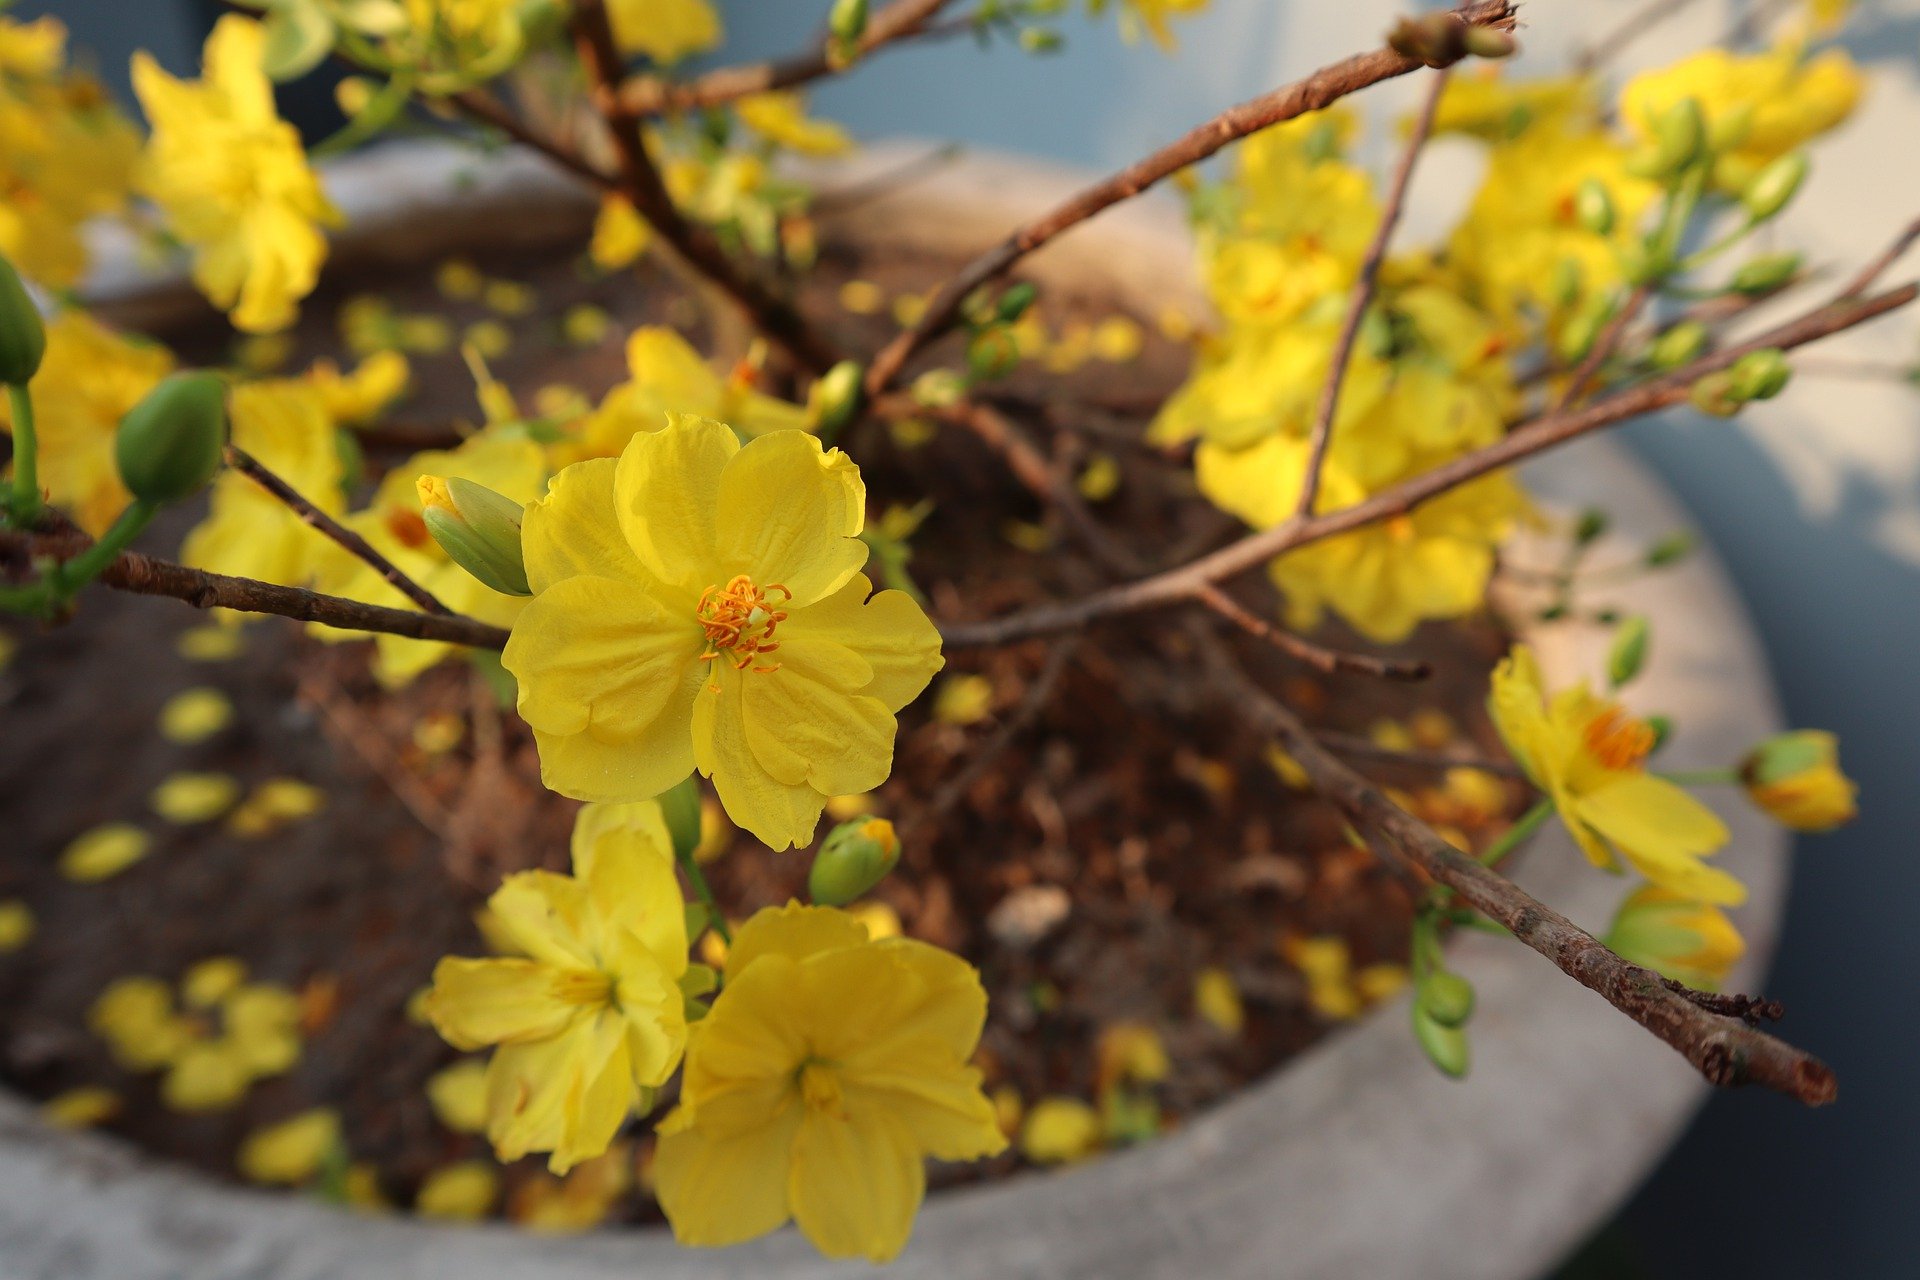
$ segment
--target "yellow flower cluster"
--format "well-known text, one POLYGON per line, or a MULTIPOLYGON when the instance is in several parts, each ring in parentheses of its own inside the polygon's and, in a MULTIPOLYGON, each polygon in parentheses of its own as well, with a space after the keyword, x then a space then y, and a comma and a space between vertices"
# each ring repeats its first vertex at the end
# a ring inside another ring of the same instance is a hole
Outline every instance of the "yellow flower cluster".
POLYGON ((161 1098, 169 1107, 188 1112, 218 1110, 237 1103, 254 1081, 286 1072, 298 1060, 301 1049, 298 1000, 292 992, 276 985, 249 981, 246 966, 234 958, 216 958, 197 964, 182 977, 177 994, 168 984, 151 977, 125 977, 108 985, 88 1013, 90 1026, 106 1040, 118 1064, 131 1071, 163 1071, 161 1098))
POLYGON ((138 135, 95 80, 66 68, 65 26, 50 16, 24 22, 0 14, 0 251, 24 274, 51 288, 64 289, 78 284, 88 260, 80 229, 91 219, 124 211, 130 192, 129 178, 139 146, 138 135))

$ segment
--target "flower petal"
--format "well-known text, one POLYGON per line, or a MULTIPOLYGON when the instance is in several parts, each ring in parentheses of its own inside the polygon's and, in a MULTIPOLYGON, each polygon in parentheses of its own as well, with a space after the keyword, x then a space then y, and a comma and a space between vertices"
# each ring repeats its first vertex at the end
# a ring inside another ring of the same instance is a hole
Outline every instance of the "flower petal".
POLYGON ((559 1035, 581 1012, 580 1006, 559 1000, 554 993, 553 970, 530 960, 511 958, 475 959, 446 956, 435 966, 432 989, 426 1001, 426 1013, 442 1036, 460 1050, 473 1050, 494 1044, 541 1041, 559 1035))
POLYGON ((885 1110, 852 1111, 844 1120, 824 1111, 807 1110, 794 1141, 788 1193, 795 1221, 814 1246, 830 1258, 863 1257, 878 1264, 892 1260, 906 1246, 925 1188, 924 1161, 903 1126, 885 1110))
POLYGON ((755 757, 771 776, 786 784, 802 784, 824 795, 860 794, 879 786, 890 773, 896 726, 894 716, 878 699, 843 691, 810 679, 798 665, 768 673, 750 672, 741 676, 740 690, 749 745, 755 757))
POLYGON ((1736 905, 1745 900, 1747 890, 1732 875, 1701 863, 1700 858, 1719 848, 1730 837, 1726 827, 1713 811, 1672 782, 1646 774, 1623 775, 1574 801, 1577 815, 1609 841, 1642 875, 1682 896, 1720 905, 1736 905))
POLYGON ((765 956, 780 955, 797 961, 822 951, 858 947, 869 939, 866 928, 856 917, 837 909, 790 902, 783 907, 762 909, 737 929, 726 959, 726 975, 730 982, 739 977, 750 963, 765 956))
POLYGON ((864 684, 851 687, 881 701, 889 711, 897 712, 919 695, 943 665, 939 633, 916 601, 900 590, 874 592, 865 575, 855 575, 844 587, 814 605, 795 611, 780 631, 782 665, 803 669, 817 680, 828 681, 853 669, 845 654, 865 661, 870 676, 864 684))
POLYGON ((824 450, 816 437, 799 431, 777 431, 751 441, 728 462, 719 482, 715 545, 727 574, 745 573, 763 588, 775 583, 786 586, 796 607, 808 606, 842 588, 867 560, 867 546, 857 538, 864 524, 865 492, 858 467, 840 449, 824 450))
POLYGON ((788 1220, 788 1177, 794 1138, 800 1124, 802 1109, 796 1104, 769 1115, 767 1124, 732 1135, 716 1136, 694 1127, 675 1128, 675 1121, 686 1113, 677 1112, 662 1123, 652 1167, 657 1197, 677 1239, 682 1245, 711 1247, 739 1243, 773 1231, 788 1220))
POLYGON ((722 663, 715 663, 712 678, 700 688, 692 710, 693 754, 699 770, 712 779, 726 815, 775 851, 811 842, 826 796, 805 783, 785 783, 767 770, 751 747, 741 684, 743 678, 762 678, 764 673, 741 673, 722 663))
POLYGON ((523 522, 522 551, 529 585, 536 595, 569 578, 585 575, 639 585, 652 583, 654 576, 646 571, 623 533, 616 514, 615 459, 598 458, 569 465, 552 478, 547 496, 527 507, 523 522))
POLYGON ((659 431, 636 434, 626 445, 616 465, 616 502, 620 527, 641 563, 664 582, 697 592, 715 580, 715 514, 719 503, 722 471, 741 450, 732 431, 721 424, 688 415, 672 415, 668 426, 659 431))

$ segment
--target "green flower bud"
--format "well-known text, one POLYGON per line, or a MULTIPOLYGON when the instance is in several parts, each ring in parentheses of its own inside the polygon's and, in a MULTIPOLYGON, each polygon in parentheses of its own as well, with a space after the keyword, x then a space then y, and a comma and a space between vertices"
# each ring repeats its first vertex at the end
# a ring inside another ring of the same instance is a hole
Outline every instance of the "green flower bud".
POLYGON ((1609 525, 1609 518, 1606 512, 1598 508, 1587 508, 1580 513, 1574 532, 1574 539, 1576 544, 1583 547, 1591 544, 1605 533, 1609 525))
POLYGON ((1741 103, 1729 109, 1719 111, 1708 127, 1707 146, 1716 153, 1723 153, 1740 145, 1750 135, 1755 109, 1753 103, 1741 103))
POLYGON ((1010 324, 1018 321, 1037 298, 1037 287, 1030 282, 1020 281, 1006 289, 1000 296, 996 309, 997 319, 1010 324))
POLYGON ((1007 327, 1002 324, 995 324, 976 333, 968 343, 967 356, 969 371, 976 381, 991 381, 1006 376, 1017 366, 1019 359, 1018 345, 1007 327))
POLYGON ((1745 404, 1747 398, 1738 394, 1730 371, 1721 370, 1708 374, 1695 381, 1689 391, 1689 402, 1701 412, 1718 417, 1733 417, 1745 404))
POLYGON ((1611 233, 1615 222, 1615 212, 1611 196, 1604 184, 1590 177, 1579 186, 1575 199, 1575 215, 1581 227, 1594 235, 1605 236, 1611 233))
POLYGON ((1057 32, 1050 29, 1037 27, 1025 27, 1019 32, 1018 43, 1022 51, 1032 54, 1049 54, 1059 51, 1064 45, 1064 40, 1057 32))
POLYGON ((1706 142, 1705 118, 1698 100, 1688 97, 1674 104, 1666 110, 1656 124, 1654 133, 1655 143, 1654 163, 1656 176, 1667 177, 1682 171, 1700 157, 1706 142))
POLYGON ((1630 682, 1643 668, 1650 641, 1650 626, 1646 616, 1636 615, 1626 619, 1616 630, 1608 655, 1608 677, 1613 687, 1618 688, 1630 682))
POLYGON ((1681 321, 1662 333, 1653 343, 1649 352, 1649 360, 1655 369, 1662 371, 1672 370, 1692 362, 1704 352, 1709 342, 1709 332, 1704 325, 1696 321, 1681 321))
POLYGON ((1436 970, 1428 975, 1419 985, 1415 996, 1420 1009, 1430 1019, 1445 1028, 1460 1028, 1468 1021, 1474 1008, 1475 994, 1472 984, 1459 975, 1445 970, 1436 970))
POLYGON ((1761 743, 1740 763, 1738 774, 1751 799, 1765 811, 1791 829, 1810 832, 1828 831, 1853 819, 1856 814, 1857 785, 1841 771, 1838 761, 1838 742, 1834 734, 1822 731, 1802 730, 1783 733, 1761 743))
POLYGON ((1791 369, 1783 353, 1777 349, 1769 348, 1749 353, 1738 360, 1730 370, 1735 393, 1748 400, 1764 400, 1772 398, 1785 388, 1791 378, 1791 369))
POLYGON ((816 381, 809 395, 809 413, 816 431, 824 441, 832 441, 857 416, 863 405, 863 385, 865 370, 857 361, 845 360, 835 365, 816 381))
POLYGON ((1811 164, 1804 152, 1796 152, 1778 158, 1763 169, 1741 194, 1741 201, 1751 222, 1757 224, 1771 219, 1791 201, 1805 180, 1811 164))
POLYGON ((1569 364, 1577 363, 1589 353, 1602 330, 1612 318, 1615 308, 1615 300, 1610 294, 1602 293, 1590 297, 1568 320, 1562 328, 1556 344, 1556 352, 1562 360, 1569 364))
POLYGON ((841 824, 828 834, 815 857, 808 878, 809 895, 815 903, 831 906, 843 906, 863 896, 891 871, 898 861, 899 843, 892 824, 885 819, 864 817, 841 824))
POLYGON ((841 42, 850 44, 859 41, 866 31, 869 14, 868 0, 835 0, 829 16, 829 30, 833 37, 841 42))
POLYGON ((521 544, 523 505, 489 488, 464 479, 424 475, 417 478, 416 485, 427 530, 448 556, 483 584, 506 595, 532 595, 526 575, 521 544))
POLYGON ((1674 726, 1671 717, 1659 714, 1653 714, 1644 718, 1644 722, 1653 733, 1653 741, 1647 755, 1651 756, 1659 751, 1672 736, 1674 726))
POLYGON ((1648 550, 1644 563, 1650 568, 1665 567, 1679 562, 1693 551, 1694 539, 1692 533, 1682 530, 1668 535, 1657 542, 1648 550))
POLYGON ((1464 36, 1465 51, 1472 56, 1490 59, 1502 59, 1510 56, 1517 51, 1517 43, 1511 33, 1490 27, 1469 25, 1464 36))
POLYGON ((1629 283, 1637 286, 1655 284, 1673 272, 1674 264, 1670 253, 1650 241, 1637 241, 1624 246, 1619 255, 1622 272, 1629 283))
POLYGON ((1469 1067, 1469 1046, 1466 1033, 1459 1027, 1446 1025, 1434 1019, 1417 999, 1412 1005, 1412 1020, 1415 1037, 1421 1048, 1437 1068, 1450 1077, 1463 1079, 1469 1067))
POLYGON ((0 383, 23 387, 36 375, 44 355, 46 338, 43 320, 19 276, 9 261, 0 254, 0 383))
POLYGON ((227 429, 224 381, 211 373, 198 372, 173 374, 156 385, 123 417, 116 436, 116 461, 122 481, 135 498, 154 504, 176 503, 190 497, 209 482, 221 464, 227 429))
MULTIPOLYGON (((684 860, 693 857, 701 842, 703 803, 696 777, 690 775, 657 797, 673 845, 676 858, 684 860)), ((689 928, 690 938, 700 931, 689 928)))
POLYGON ((1560 258, 1553 266, 1548 282, 1547 295, 1555 309, 1565 309, 1574 305, 1581 297, 1582 277, 1579 264, 1570 258, 1560 258))
POLYGON ((1795 252, 1779 252, 1758 256, 1742 264, 1730 279, 1730 287, 1736 292, 1751 296, 1766 294, 1780 288, 1791 281, 1800 268, 1802 257, 1795 252))

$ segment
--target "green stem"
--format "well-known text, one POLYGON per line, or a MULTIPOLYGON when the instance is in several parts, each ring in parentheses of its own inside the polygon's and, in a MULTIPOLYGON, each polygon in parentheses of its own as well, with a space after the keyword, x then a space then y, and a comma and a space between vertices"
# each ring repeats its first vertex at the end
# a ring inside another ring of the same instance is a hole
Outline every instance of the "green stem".
POLYGON ((37 474, 37 438, 32 398, 26 385, 9 383, 6 388, 12 417, 14 444, 14 478, 11 508, 16 521, 22 525, 31 525, 40 512, 40 495, 37 474))
POLYGON ((711 889, 690 848, 682 851, 676 842, 676 859, 691 883, 706 913, 711 927, 730 945, 733 937, 711 889))
POLYGON ((1535 833, 1556 812, 1551 798, 1544 798, 1538 801, 1498 838, 1476 857, 1483 866, 1494 867, 1525 840, 1535 833))
POLYGON ((1737 783, 1740 779, 1734 770, 1726 768, 1689 771, 1663 772, 1658 775, 1666 780, 1682 786, 1696 786, 1725 785, 1737 783))
POLYGON ((158 511, 158 505, 137 498, 121 514, 103 536, 83 553, 59 565, 52 576, 57 587, 62 593, 70 593, 96 578, 147 525, 158 511))

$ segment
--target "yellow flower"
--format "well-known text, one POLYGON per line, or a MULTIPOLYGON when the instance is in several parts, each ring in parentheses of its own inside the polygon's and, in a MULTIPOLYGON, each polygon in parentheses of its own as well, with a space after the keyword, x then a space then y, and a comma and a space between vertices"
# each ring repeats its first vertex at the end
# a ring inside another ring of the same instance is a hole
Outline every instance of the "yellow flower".
POLYGON ((592 263, 606 271, 614 271, 627 266, 638 260, 651 241, 651 228, 628 201, 617 194, 603 197, 592 231, 588 252, 592 263))
POLYGON ((956 673, 943 677, 934 695, 933 716, 941 724, 960 726, 977 724, 991 715, 993 688, 991 680, 983 675, 971 673, 956 673))
POLYGON ((396 351, 376 351, 369 355, 350 373, 343 374, 333 362, 325 360, 316 362, 307 374, 307 380, 318 392, 327 415, 338 424, 357 425, 372 421, 406 393, 411 383, 411 367, 406 357, 396 351))
POLYGON ((841 127, 836 124, 808 119, 805 114, 805 101, 801 94, 791 91, 775 91, 746 96, 735 102, 735 109, 742 122, 768 142, 805 155, 827 157, 844 154, 853 149, 854 143, 841 127))
MULTIPOLYGON (((304 585, 311 577, 318 557, 331 544, 283 503, 243 475, 228 470, 214 479, 208 516, 189 533, 182 546, 182 559, 192 567, 287 585, 304 585)), ((286 482, 319 509, 337 517, 344 507, 342 459, 321 391, 305 380, 282 379, 241 384, 229 396, 232 442, 286 482)))
POLYGON ((270 332, 293 323, 298 302, 313 289, 328 248, 321 228, 340 222, 304 155, 296 129, 277 117, 272 88, 261 67, 265 35, 260 23, 235 15, 221 17, 205 46, 203 80, 189 83, 173 78, 144 50, 133 55, 132 81, 153 129, 141 175, 141 186, 166 212, 172 232, 195 251, 193 272, 196 285, 245 332, 270 332))
POLYGON ((229 775, 218 773, 177 773, 163 780, 150 795, 150 805, 155 813, 170 822, 188 824, 209 821, 232 807, 239 794, 239 783, 229 775))
POLYGON ((242 1174, 251 1181, 264 1184, 295 1186, 310 1181, 341 1145, 340 1117, 330 1109, 321 1108, 307 1111, 280 1122, 255 1130, 244 1139, 237 1153, 237 1164, 242 1174))
POLYGON ((612 1211, 618 1201, 632 1189, 635 1180, 633 1152, 629 1146, 618 1143, 605 1154, 584 1162, 560 1179, 539 1173, 523 1181, 515 1190, 508 1204, 508 1214, 519 1227, 534 1232, 557 1234, 584 1231, 600 1225, 612 1211))
POLYGON ((82 1086, 59 1094, 43 1103, 39 1113, 49 1124, 62 1129, 82 1129, 94 1127, 114 1117, 121 1109, 123 1100, 117 1093, 104 1087, 82 1086))
POLYGON ((19 951, 30 942, 36 929, 35 917, 30 907, 22 900, 15 898, 0 899, 0 955, 19 951))
POLYGON ((1446 83, 1433 123, 1434 134, 1463 133, 1496 144, 1511 141, 1530 130, 1557 131, 1598 126, 1601 117, 1595 80, 1585 75, 1530 79, 1510 77, 1498 64, 1484 64, 1478 67, 1461 67, 1446 83))
MULTIPOLYGON (((1143 28, 1163 50, 1172 51, 1178 43, 1171 27, 1171 18, 1196 15, 1206 8, 1211 0, 1121 0, 1120 5, 1122 35, 1130 42, 1137 40, 1143 28)), ((1090 6, 1096 13, 1105 7, 1106 0, 1090 0, 1090 6)))
POLYGON ((23 274, 53 289, 69 289, 78 283, 89 261, 82 230, 91 219, 125 211, 139 138, 98 82, 65 68, 65 28, 50 16, 23 23, 0 15, 0 193, 0 249, 23 274))
POLYGON ((498 1046, 488 1066, 488 1134, 501 1161, 513 1161, 533 1151, 550 1151, 549 1168, 557 1173, 603 1152, 630 1111, 670 1076, 687 1040, 684 1001, 678 982, 688 966, 684 907, 658 805, 648 802, 631 814, 588 807, 576 824, 572 876, 537 871, 512 875, 488 901, 495 932, 520 954, 494 959, 445 958, 437 964, 426 1012, 441 1035, 462 1051, 498 1046))
MULTIPOLYGON (((424 474, 473 481, 522 504, 538 498, 548 475, 544 450, 516 428, 488 428, 452 450, 421 452, 388 472, 367 507, 344 522, 404 573, 454 611, 503 626, 510 625, 524 607, 525 599, 493 590, 450 558, 428 531, 416 481, 424 474)), ((314 581, 322 592, 399 608, 412 607, 409 599, 364 561, 330 542, 313 549, 314 581)), ((460 652, 456 645, 381 634, 375 637, 377 678, 388 687, 400 687, 442 659, 460 652)), ((363 634, 316 627, 314 633, 329 641, 364 640, 363 634)))
POLYGON ((217 1110, 236 1103, 255 1080, 284 1073, 298 1060, 300 1049, 298 998, 282 987, 246 981, 238 962, 213 961, 197 967, 183 979, 179 1008, 171 988, 155 978, 131 977, 113 981, 96 1000, 89 1014, 89 1025, 106 1040, 117 1062, 131 1071, 166 1070, 160 1093, 167 1106, 184 1111, 217 1110))
POLYGON ((1785 826, 1803 832, 1827 832, 1855 818, 1857 785, 1839 769, 1837 736, 1825 731, 1803 730, 1780 734, 1757 747, 1741 764, 1740 775, 1751 801, 1785 826))
POLYGON ((59 863, 60 874, 67 879, 81 883, 92 883, 110 878, 142 859, 151 847, 151 839, 145 831, 128 823, 110 823, 89 830, 71 842, 62 852, 59 863))
MULTIPOLYGON (((75 307, 60 312, 47 326, 47 343, 42 365, 31 386, 39 445, 39 480, 54 502, 68 510, 83 529, 98 537, 131 501, 115 462, 114 441, 120 420, 173 366, 172 356, 159 343, 123 338, 75 307)), ((11 433, 11 411, 2 411, 11 433)))
POLYGON ((545 783, 563 794, 589 800, 631 800, 658 795, 697 769, 711 778, 730 817, 776 850, 809 842, 827 796, 870 791, 889 776, 897 711, 918 695, 941 665, 938 634, 914 601, 899 590, 875 592, 862 574, 865 489, 852 461, 802 432, 777 431, 743 446, 719 423, 681 416, 663 431, 634 435, 619 459, 579 462, 556 476, 548 497, 528 509, 524 533, 525 566, 535 595, 515 624, 503 661, 519 682, 519 710, 536 735, 545 783))
POLYGON ((443 1125, 457 1133, 480 1133, 486 1129, 488 1120, 487 1065, 477 1058, 468 1058, 455 1063, 428 1078, 426 1090, 431 1108, 443 1125))
POLYGON ((499 1175, 496 1167, 483 1160, 467 1160, 435 1169, 422 1184, 415 1201, 415 1213, 424 1218, 454 1221, 472 1221, 485 1217, 492 1208, 499 1194, 499 1175))
POLYGON ((324 807, 326 795, 322 789, 297 779, 276 776, 257 784, 252 791, 228 816, 224 825, 228 833, 244 838, 255 838, 269 834, 292 822, 311 816, 324 807))
POLYGON ((189 745, 203 741, 224 729, 233 720, 232 702, 219 690, 208 687, 195 687, 183 691, 169 698, 162 706, 159 718, 161 736, 172 742, 189 745))
POLYGON ((1517 645, 1494 671, 1489 707, 1497 729, 1528 777, 1547 794, 1583 852, 1596 867, 1618 869, 1621 858, 1650 881, 1678 895, 1714 904, 1736 905, 1745 899, 1746 889, 1733 876, 1702 861, 1727 842, 1729 831, 1713 812, 1674 783, 1646 773, 1643 762, 1656 741, 1652 729, 1614 703, 1594 696, 1584 682, 1548 697, 1533 650, 1517 645))
POLYGON ((751 369, 744 367, 722 379, 687 341, 666 327, 644 327, 634 331, 627 343, 628 380, 614 387, 582 425, 578 439, 557 447, 555 457, 571 462, 589 458, 618 456, 635 434, 664 430, 671 414, 684 413, 727 423, 749 437, 786 429, 805 429, 809 423, 805 408, 760 392, 753 387, 751 369))
POLYGON ((925 1189, 923 1159, 968 1160, 998 1153, 1006 1144, 975 1068, 965 1065, 976 1049, 986 1010, 986 996, 972 967, 946 952, 909 939, 868 940, 864 927, 842 911, 794 905, 761 911, 739 930, 727 957, 725 985, 689 1046, 680 1105, 660 1124, 654 1174, 661 1205, 682 1244, 729 1245, 768 1233, 791 1218, 826 1256, 888 1261, 904 1248, 925 1189))
POLYGON ((1245 1025, 1245 1011, 1238 985, 1226 969, 1211 966, 1196 974, 1193 997, 1195 1012, 1204 1020, 1229 1037, 1239 1037, 1245 1025))
POLYGON ((1744 942, 1726 915, 1715 906, 1683 897, 1651 883, 1636 890, 1622 903, 1603 941, 1625 959, 1700 990, 1718 991, 1746 950, 1744 942))
POLYGON ((1048 1097, 1040 1100, 1026 1112, 1020 1131, 1020 1151, 1027 1159, 1037 1164, 1066 1164, 1085 1160, 1098 1152, 1104 1144, 1104 1127, 1098 1112, 1081 1100, 1068 1097, 1048 1097))
MULTIPOLYGON (((518 59, 525 45, 520 6, 515 0, 402 0, 403 22, 397 24, 389 17, 362 25, 363 34, 380 36, 382 53, 393 63, 411 71, 425 92, 438 94, 451 93, 505 73, 518 59)), ((380 15, 383 6, 366 5, 346 9, 342 15, 351 26, 357 14, 380 15)))
POLYGON ((1843 50, 1833 48, 1809 59, 1800 44, 1790 41, 1753 55, 1739 55, 1717 48, 1704 50, 1665 68, 1645 72, 1629 81, 1621 93, 1620 110, 1623 123, 1643 137, 1651 135, 1665 110, 1692 97, 1706 115, 1710 130, 1730 132, 1738 140, 1715 161, 1714 181, 1729 191, 1744 187, 1765 165, 1837 126, 1851 114, 1864 90, 1865 78, 1843 50))
POLYGON ((607 7, 615 38, 622 52, 643 54, 659 63, 670 64, 692 54, 704 52, 717 46, 724 36, 720 19, 709 0, 609 0, 607 7))

